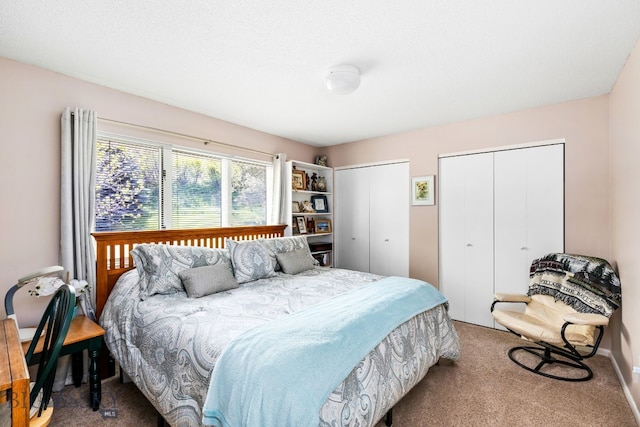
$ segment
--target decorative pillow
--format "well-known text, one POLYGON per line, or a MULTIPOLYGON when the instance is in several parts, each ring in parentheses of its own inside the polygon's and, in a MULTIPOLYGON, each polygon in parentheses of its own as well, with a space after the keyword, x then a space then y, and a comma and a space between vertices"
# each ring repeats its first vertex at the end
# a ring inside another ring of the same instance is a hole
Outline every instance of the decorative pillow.
POLYGON ((218 263, 218 264, 184 270, 180 271, 178 274, 186 291, 189 298, 197 298, 232 289, 239 286, 229 266, 225 263, 218 263))
POLYGON ((261 239, 262 244, 267 248, 272 259, 276 266, 275 270, 277 271, 281 269, 281 265, 277 257, 277 253, 291 252, 297 249, 306 249, 309 257, 314 264, 317 265, 317 261, 312 257, 309 248, 307 237, 303 236, 292 236, 290 237, 285 237, 266 239, 261 239))
POLYGON ((275 263, 264 245, 259 240, 245 241, 238 242, 230 239, 225 239, 225 245, 230 252, 235 277, 238 283, 244 283, 264 278, 275 276, 275 263))
POLYGON ((289 274, 296 274, 314 268, 313 258, 311 257, 308 249, 301 248, 293 251, 277 253, 276 257, 284 273, 289 274))
POLYGON ((154 294, 167 294, 185 291, 178 273, 187 269, 223 263, 232 268, 228 250, 224 249, 215 249, 191 246, 180 246, 160 244, 142 244, 135 247, 131 252, 135 265, 140 277, 140 296, 143 300, 154 294))

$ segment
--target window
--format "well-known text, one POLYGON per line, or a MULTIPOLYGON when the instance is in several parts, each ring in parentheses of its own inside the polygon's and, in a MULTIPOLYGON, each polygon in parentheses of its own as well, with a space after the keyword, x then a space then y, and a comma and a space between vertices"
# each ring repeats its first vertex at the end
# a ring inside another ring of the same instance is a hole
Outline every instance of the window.
POLYGON ((221 159, 203 156, 199 154, 175 150, 173 154, 172 207, 172 228, 180 229, 187 228, 221 227, 222 222, 221 181, 221 159))
POLYGON ((97 139, 97 159, 95 213, 96 211, 96 231, 116 231, 158 229, 160 225, 160 199, 161 151, 159 147, 137 145, 107 140, 97 139))
POLYGON ((231 166, 231 178, 232 182, 231 189, 232 198, 231 203, 231 212, 230 225, 235 226, 261 224, 266 224, 265 220, 267 212, 267 193, 264 188, 267 182, 267 172, 265 167, 256 164, 234 161, 231 166))
POLYGON ((270 191, 272 167, 269 163, 237 159, 154 143, 127 140, 102 136, 98 136, 97 149, 96 202, 96 231, 144 230, 166 228, 194 228, 266 224, 270 191))

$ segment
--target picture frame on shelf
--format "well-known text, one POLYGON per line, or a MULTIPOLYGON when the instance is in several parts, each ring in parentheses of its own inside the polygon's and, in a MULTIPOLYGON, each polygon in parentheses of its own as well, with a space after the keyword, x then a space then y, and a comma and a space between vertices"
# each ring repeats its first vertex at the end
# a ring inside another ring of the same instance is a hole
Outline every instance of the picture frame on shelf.
POLYGON ((307 176, 305 170, 294 169, 292 172, 292 186, 293 190, 298 190, 303 191, 307 190, 307 182, 306 180, 307 176))
POLYGON ((330 233, 332 232, 331 225, 331 220, 329 219, 316 219, 315 222, 315 233, 317 234, 330 233))
POLYGON ((320 213, 327 213, 329 212, 327 200, 327 197, 323 195, 313 195, 315 196, 311 196, 311 204, 312 204, 315 211, 315 212, 320 213))
POLYGON ((299 213, 300 211, 300 207, 299 202, 295 201, 292 201, 292 213, 299 213))
POLYGON ((433 175, 425 176, 412 177, 412 187, 411 191, 412 201, 412 205, 417 206, 422 206, 435 205, 435 188, 434 184, 435 178, 434 174, 433 175))
POLYGON ((295 220, 297 224, 299 232, 299 234, 307 234, 307 232, 306 221, 304 217, 300 216, 299 216, 295 218, 295 220))

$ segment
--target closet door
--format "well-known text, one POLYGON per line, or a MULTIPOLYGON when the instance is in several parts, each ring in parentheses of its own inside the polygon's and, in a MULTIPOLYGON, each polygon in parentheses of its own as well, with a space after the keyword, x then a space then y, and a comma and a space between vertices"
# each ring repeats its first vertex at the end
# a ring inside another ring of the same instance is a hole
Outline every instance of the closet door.
POLYGON ((409 187, 409 163, 397 163, 367 168, 369 172, 370 184, 369 190, 370 194, 370 273, 386 276, 397 276, 408 277, 409 271, 409 187))
MULTIPOLYGON (((525 293, 528 286, 530 265, 532 260, 552 252, 564 252, 564 157, 562 144, 495 152, 495 291, 506 293, 525 293)), ((522 309, 522 303, 509 308, 515 310, 522 309)))
POLYGON ((369 173, 368 168, 349 169, 337 170, 334 175, 335 186, 334 190, 335 208, 334 240, 336 244, 335 252, 335 266, 342 268, 365 272, 369 272, 369 173))
POLYGON ((440 159, 439 173, 440 203, 439 215, 440 227, 440 283, 443 294, 449 299, 451 317, 455 319, 486 326, 493 326, 493 320, 489 309, 493 295, 493 153, 474 154, 440 159))

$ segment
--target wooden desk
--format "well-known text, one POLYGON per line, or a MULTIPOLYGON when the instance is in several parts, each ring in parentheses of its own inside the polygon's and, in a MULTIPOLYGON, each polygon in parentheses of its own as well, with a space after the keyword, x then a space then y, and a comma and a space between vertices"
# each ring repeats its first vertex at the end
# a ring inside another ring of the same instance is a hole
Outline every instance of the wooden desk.
MULTIPOLYGON (((72 355, 73 376, 74 384, 77 388, 81 385, 83 364, 82 361, 82 351, 86 349, 89 355, 89 384, 90 402, 94 411, 99 409, 101 398, 101 384, 98 369, 98 359, 102 343, 102 338, 105 332, 100 326, 85 316, 76 316, 71 323, 59 356, 72 355)), ((42 342, 39 342, 34 353, 31 363, 36 364, 40 360, 37 354, 42 348, 42 342)), ((30 342, 21 344, 25 353, 28 349, 30 342)))
POLYGON ((16 322, 12 319, 3 319, 0 324, 0 404, 9 404, 11 408, 11 426, 25 426, 29 424, 29 415, 30 405, 29 398, 30 384, 29 386, 30 379, 22 346, 21 348, 16 322))

